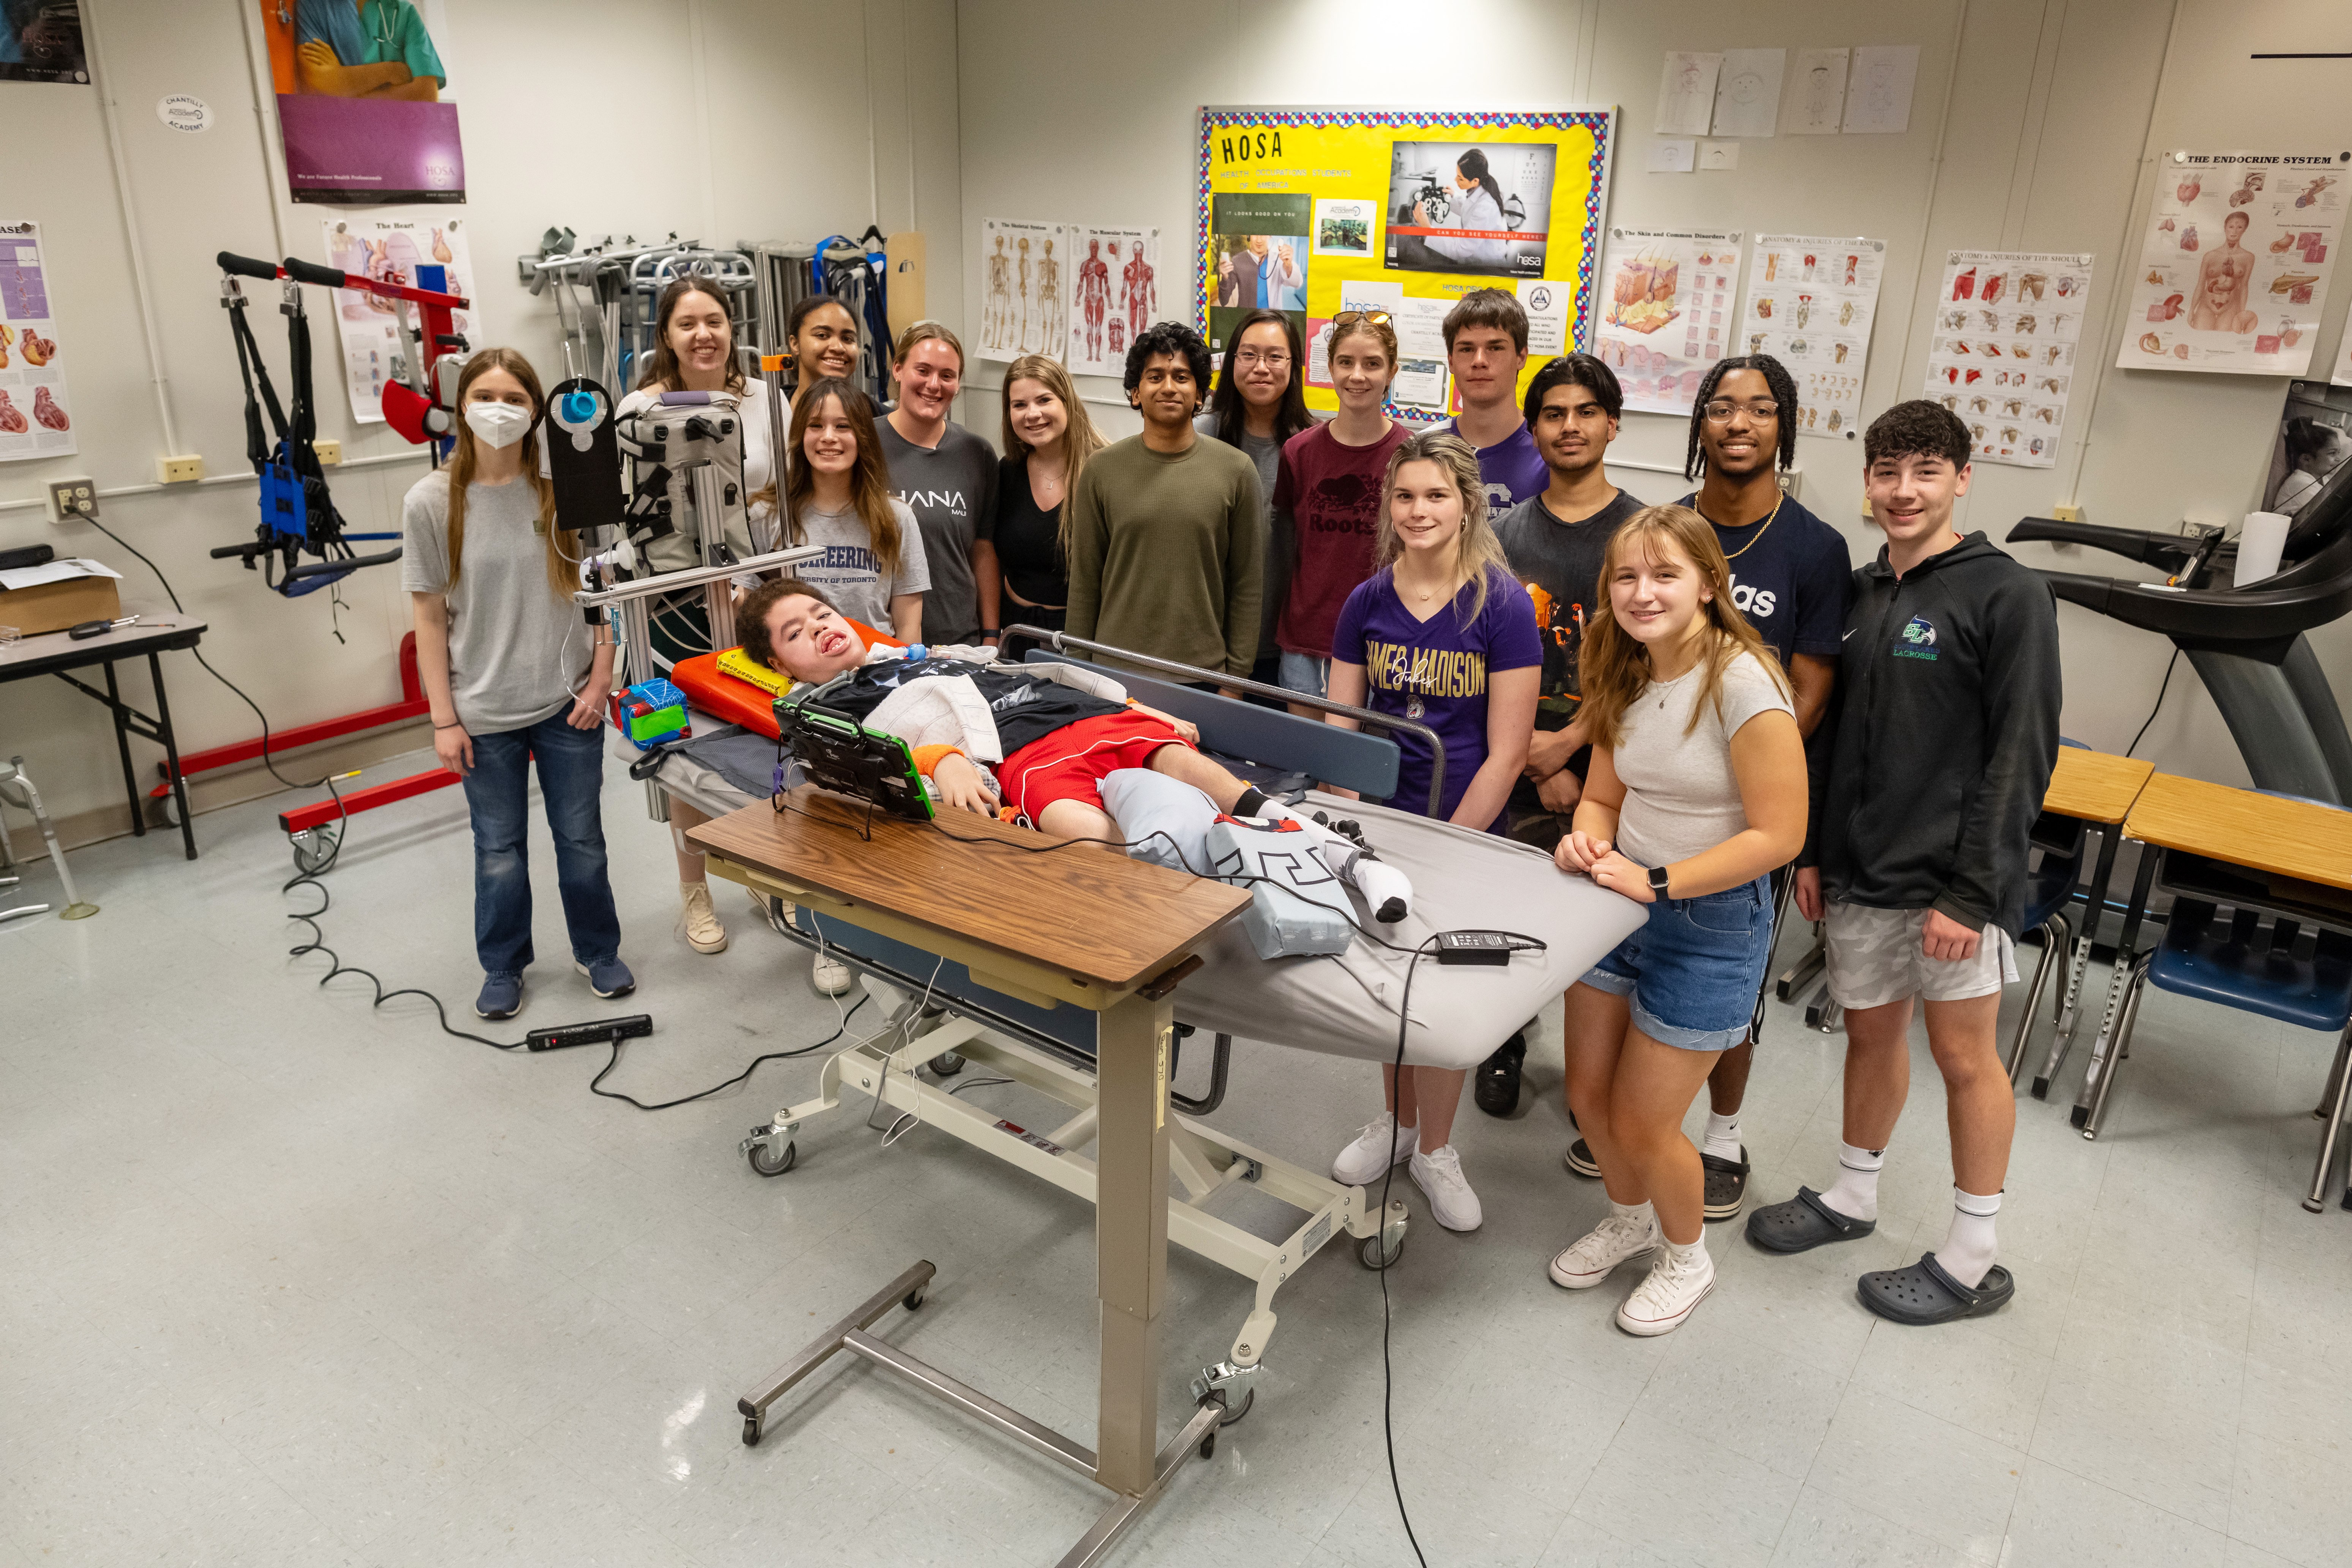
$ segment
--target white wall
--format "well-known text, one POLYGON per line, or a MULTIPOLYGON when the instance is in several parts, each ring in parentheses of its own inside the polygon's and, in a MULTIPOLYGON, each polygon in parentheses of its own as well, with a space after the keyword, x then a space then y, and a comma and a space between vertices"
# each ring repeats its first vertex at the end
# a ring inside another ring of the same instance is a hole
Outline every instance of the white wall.
MULTIPOLYGON (((103 488, 151 483, 164 447, 100 96, 115 100, 130 199, 151 286, 163 374, 182 450, 202 453, 214 483, 106 500, 100 519, 166 571, 190 611, 211 621, 205 652, 282 727, 398 700, 395 650, 409 616, 394 567, 347 578, 338 642, 326 594, 284 602, 208 549, 249 536, 257 516, 244 455, 240 394, 211 258, 219 250, 321 259, 320 217, 376 211, 287 204, 263 48, 249 0, 95 0, 83 8, 98 41, 97 89, 0 82, 0 144, 12 150, 0 214, 43 223, 50 290, 82 448, 76 458, 0 466, 0 548, 40 542, 118 566, 128 608, 169 610, 151 574, 89 526, 53 527, 37 504, 44 475, 89 475, 103 488), (165 130, 152 110, 159 97, 202 96, 216 112, 215 128, 194 137, 165 130)), ((546 374, 562 372, 553 306, 517 285, 511 261, 551 226, 735 241, 816 237, 834 229, 929 227, 934 304, 960 298, 954 5, 949 0, 688 0, 661 5, 604 0, 448 0, 445 51, 464 132, 479 325, 475 341, 520 346, 546 374)), ((0 748, 24 753, 69 843, 125 830, 119 771, 104 710, 54 680, 0 686, 0 748)), ((353 531, 397 528, 401 495, 425 468, 420 455, 379 424, 358 435, 338 382, 320 380, 320 434, 342 438, 348 466, 329 477, 353 531)), ((254 735, 252 714, 184 656, 169 656, 170 695, 183 748, 199 749, 254 735)), ((272 290, 252 289, 254 326, 282 381, 284 337, 272 290)), ((325 296, 310 291, 321 370, 337 363, 325 296)), ((144 668, 122 667, 128 693, 152 710, 144 668)), ((133 742, 144 785, 161 749, 133 742)))
MULTIPOLYGON (((1700 0, 1669 7, 1608 0, 1456 0, 1442 8, 1394 0, 1227 0, 1182 7, 1059 0, 962 0, 961 93, 966 226, 992 216, 1160 226, 1171 300, 1183 279, 1193 210, 1192 113, 1200 104, 1617 105, 1623 110, 1609 217, 1628 224, 1868 235, 1890 245, 1864 403, 1866 416, 1920 392, 1938 256, 1951 247, 2096 253, 2100 338, 2086 343, 2058 466, 2051 471, 1981 467, 1962 522, 2000 539, 2018 519, 2074 500, 2096 522, 2146 529, 2236 520, 2253 505, 2284 397, 2284 379, 2113 370, 2122 278, 2149 203, 2155 154, 2176 146, 2288 150, 2352 143, 2342 110, 2352 76, 2345 61, 2250 61, 2255 51, 2352 49, 2352 7, 2321 0, 1811 0, 1771 6, 1700 0), (1662 56, 1669 48, 1918 44, 1920 71, 1907 134, 1746 141, 1738 172, 1654 176, 1644 167, 1662 56), (1051 92, 1039 91, 1035 61, 1055 61, 1051 92)), ((2163 640, 2062 605, 2070 735, 2120 751, 2148 713, 2170 648, 2163 640)), ((2141 752, 2168 769, 2230 783, 2248 782, 2232 743, 2184 659, 2141 752)), ((1807 437, 1798 447, 1806 503, 1849 534, 1858 557, 1878 546, 1860 519, 1860 452, 1847 443, 1807 437)), ((1615 451, 1634 462, 1680 468, 1688 433, 1682 420, 1633 414, 1615 451)), ((2117 557, 2026 544, 2016 552, 2031 564, 2125 576, 2143 574, 2117 557)), ((2338 691, 2352 690, 2352 630, 2339 625, 2313 637, 2338 691)), ((2336 278, 2313 363, 2328 363, 2352 287, 2352 267, 2336 278)), ((1684 492, 1676 475, 1624 467, 1618 482, 1649 500, 1684 492)), ((1082 387, 1115 432, 1136 428, 1114 380, 1082 387)), ((967 420, 993 437, 996 400, 976 390, 967 420)), ((977 319, 979 270, 966 268, 964 316, 977 319)))

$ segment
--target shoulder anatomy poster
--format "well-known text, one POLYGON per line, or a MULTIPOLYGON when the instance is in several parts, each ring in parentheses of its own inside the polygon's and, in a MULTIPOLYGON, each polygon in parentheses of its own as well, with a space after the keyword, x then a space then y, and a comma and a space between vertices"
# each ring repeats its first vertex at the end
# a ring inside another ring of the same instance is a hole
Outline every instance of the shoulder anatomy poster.
POLYGON ((1138 332, 1160 317, 1160 231, 1156 228, 1098 228, 1072 226, 1066 230, 1068 257, 1058 276, 1068 299, 1066 362, 1073 374, 1123 376, 1127 347, 1138 332))
POLYGON ((1060 353, 1066 320, 1068 228, 1064 225, 985 218, 982 226, 981 248, 984 289, 982 335, 975 357, 1008 361, 1027 353, 1060 353))
POLYGON ((1726 355, 1725 346, 1738 331, 1734 302, 1739 280, 1740 234, 1734 232, 1663 231, 1612 227, 1604 255, 1598 322, 1591 351, 1611 364, 1620 379, 1627 408, 1687 416, 1706 367, 1726 355))
POLYGON ((38 224, 0 221, 0 461, 72 455, 78 448, 64 375, 58 363, 63 355, 50 306, 38 224))
MULTIPOLYGON (((1244 310, 1264 307, 1289 312, 1310 351, 1348 300, 1380 300, 1396 319, 1402 357, 1422 362, 1392 396, 1393 413, 1423 412, 1445 382, 1436 324, 1465 291, 1494 287, 1542 304, 1541 337, 1570 345, 1590 340, 1615 110, 1607 108, 1458 111, 1213 107, 1202 110, 1196 165, 1195 319, 1217 349, 1244 310)), ((1336 410, 1337 395, 1310 376, 1305 392, 1311 409, 1336 410)), ((1544 357, 1531 353, 1525 376, 1532 376, 1544 357)))
POLYGON ((2042 468, 2053 466, 2076 365, 2094 258, 2086 254, 2033 254, 1958 250, 1948 252, 1935 308, 1925 395, 1958 414, 1970 429, 1975 460, 2042 468))
MULTIPOLYGON (((343 272, 416 288, 433 287, 425 268, 441 268, 445 290, 470 300, 476 298, 464 217, 439 220, 323 219, 325 263, 343 272)), ((382 396, 385 384, 403 375, 401 336, 392 303, 366 291, 344 289, 332 291, 345 379, 354 421, 383 423, 382 396)), ((454 311, 453 323, 458 332, 467 331, 468 311, 454 311)))
POLYGON ((1859 433, 1860 397, 1883 268, 1885 242, 1866 238, 1766 235, 1755 238, 1738 345, 1730 353, 1770 353, 1785 364, 1796 381, 1800 400, 1796 427, 1802 434, 1854 438, 1859 433))
POLYGON ((2308 369, 2320 321, 2319 310, 2341 235, 2349 154, 2332 151, 2302 155, 2175 152, 2158 161, 2156 196, 2131 281, 2130 305, 2116 362, 2120 367, 2300 376, 2308 369))

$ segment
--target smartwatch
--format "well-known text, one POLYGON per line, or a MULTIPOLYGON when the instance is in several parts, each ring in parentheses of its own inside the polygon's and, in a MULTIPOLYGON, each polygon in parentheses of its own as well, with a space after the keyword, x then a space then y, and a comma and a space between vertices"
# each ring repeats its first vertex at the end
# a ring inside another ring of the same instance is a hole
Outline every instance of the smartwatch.
POLYGON ((1648 885, 1657 898, 1663 900, 1668 897, 1669 872, 1667 867, 1662 865, 1650 868, 1647 872, 1648 885))

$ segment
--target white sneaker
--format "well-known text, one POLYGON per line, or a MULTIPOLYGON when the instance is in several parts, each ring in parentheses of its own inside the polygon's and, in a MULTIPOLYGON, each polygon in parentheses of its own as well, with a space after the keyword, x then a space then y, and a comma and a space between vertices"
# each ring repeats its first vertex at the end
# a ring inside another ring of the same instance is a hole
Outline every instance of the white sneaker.
POLYGON ((1621 1307, 1616 1316, 1619 1326, 1629 1333, 1647 1337, 1671 1332, 1684 1322, 1699 1303, 1711 1292, 1715 1279, 1715 1267, 1703 1247, 1679 1256, 1675 1248, 1662 1245, 1651 1270, 1621 1307))
POLYGON ((823 996, 837 996, 848 991, 854 983, 852 973, 847 965, 828 953, 820 953, 813 961, 812 984, 823 996))
POLYGON ((1435 1151, 1425 1152, 1415 1149, 1410 1159, 1409 1174, 1430 1202, 1433 1217, 1444 1227, 1457 1232, 1475 1231, 1483 1224, 1483 1210, 1478 1198, 1463 1175, 1458 1153, 1450 1142, 1435 1151))
POLYGON ((1394 1164, 1407 1160, 1417 1147, 1417 1127, 1396 1127, 1394 1112, 1389 1112, 1365 1126, 1355 1140, 1339 1152, 1332 1166, 1333 1179, 1347 1186, 1363 1186, 1378 1179, 1394 1164))
POLYGON ((699 953, 711 954, 724 951, 728 945, 728 934, 716 915, 708 883, 698 882, 681 884, 683 910, 681 921, 686 938, 691 947, 699 953))
POLYGON ((1653 1217, 1636 1221, 1613 1213, 1588 1234, 1557 1255, 1549 1266, 1549 1276, 1554 1283, 1572 1290, 1600 1285, 1619 1265, 1658 1247, 1662 1240, 1653 1217))

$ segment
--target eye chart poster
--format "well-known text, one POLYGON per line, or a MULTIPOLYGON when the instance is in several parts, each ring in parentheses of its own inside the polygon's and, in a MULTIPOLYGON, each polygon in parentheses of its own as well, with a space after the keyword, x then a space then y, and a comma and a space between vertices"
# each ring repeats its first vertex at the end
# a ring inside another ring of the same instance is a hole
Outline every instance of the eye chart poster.
POLYGON ((2305 155, 2175 152, 2158 161, 2157 190, 2131 282, 2131 299, 2116 363, 2124 368, 2303 376, 2309 369, 2325 293, 2340 240, 2350 153, 2315 151, 2305 155))
POLYGON ((1727 353, 1769 353, 1780 359, 1796 381, 1800 402, 1796 427, 1801 434, 1853 439, 1858 437, 1860 399, 1883 269, 1885 241, 1867 238, 1765 235, 1755 239, 1738 343, 1727 353))
POLYGON ((62 358, 57 324, 52 318, 37 223, 0 221, 0 461, 47 458, 73 454, 78 448, 64 375, 58 362, 62 358))
POLYGON ((2092 256, 1958 250, 1948 252, 1936 302, 1925 395, 1962 417, 1972 437, 1973 460, 2040 468, 2053 466, 2080 344, 2094 261, 2092 256))
POLYGON ((1738 232, 1662 231, 1612 227, 1604 252, 1604 285, 1592 351, 1616 372, 1630 409, 1687 416, 1707 367, 1729 352, 1723 346, 1739 332, 1734 304, 1738 285, 1741 237, 1738 232))

